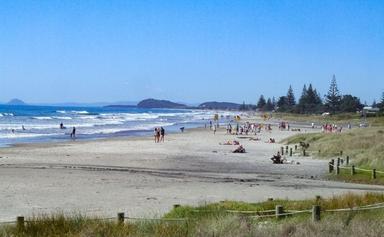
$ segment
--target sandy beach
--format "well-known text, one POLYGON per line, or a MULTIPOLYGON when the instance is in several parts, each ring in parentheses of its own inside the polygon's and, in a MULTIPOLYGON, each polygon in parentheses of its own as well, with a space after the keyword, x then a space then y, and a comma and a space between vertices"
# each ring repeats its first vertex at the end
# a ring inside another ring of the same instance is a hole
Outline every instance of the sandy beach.
POLYGON ((384 191, 384 187, 378 186, 326 181, 327 167, 327 160, 316 160, 309 157, 301 157, 297 154, 287 160, 294 160, 293 164, 273 165, 269 159, 282 146, 279 141, 296 133, 291 131, 280 131, 274 126, 272 132, 263 131, 257 135, 227 135, 224 128, 220 128, 215 135, 208 129, 203 128, 187 130, 183 133, 171 134, 167 135, 164 143, 154 143, 153 137, 137 137, 87 141, 70 141, 61 143, 27 144, 0 149, 0 221, 12 220, 18 215, 29 216, 34 214, 58 212, 71 213, 80 213, 105 217, 114 217, 120 210, 132 217, 150 217, 159 216, 172 208, 173 204, 183 204, 196 205, 224 200, 234 200, 250 202, 264 201, 269 197, 295 199, 314 198, 316 194, 326 197, 347 192, 384 191), (229 145, 218 145, 227 141, 238 140, 247 149, 245 154, 236 154, 231 152, 237 146, 229 145), (271 144, 265 142, 271 137, 275 138, 277 143, 271 144), (259 141, 248 139, 258 137, 259 141))

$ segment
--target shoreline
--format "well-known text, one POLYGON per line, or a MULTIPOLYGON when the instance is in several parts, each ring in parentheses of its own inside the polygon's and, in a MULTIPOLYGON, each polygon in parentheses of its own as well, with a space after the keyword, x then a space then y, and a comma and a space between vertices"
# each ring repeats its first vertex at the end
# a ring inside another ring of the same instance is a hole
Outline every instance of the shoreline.
MULTIPOLYGON (((5 147, 0 147, 0 153, 2 149, 18 148, 29 147, 44 147, 57 146, 69 144, 83 144, 95 142, 121 141, 125 141, 130 140, 134 141, 141 140, 153 139, 153 135, 149 134, 153 131, 148 131, 147 133, 140 135, 131 135, 113 136, 97 138, 85 139, 75 139, 75 140, 68 138, 67 140, 59 141, 40 142, 20 143, 11 144, 5 147)), ((184 130, 184 133, 202 131, 207 130, 210 128, 198 127, 189 128, 184 130)), ((167 135, 181 134, 181 132, 171 131, 166 134, 167 135)))

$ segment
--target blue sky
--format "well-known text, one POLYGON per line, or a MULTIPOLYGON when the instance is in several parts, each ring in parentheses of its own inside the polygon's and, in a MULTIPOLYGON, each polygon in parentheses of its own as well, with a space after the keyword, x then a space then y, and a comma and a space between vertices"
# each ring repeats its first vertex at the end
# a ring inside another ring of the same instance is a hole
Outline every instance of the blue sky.
POLYGON ((341 92, 355 95, 368 102, 380 98, 384 88, 384 1, 321 0, 317 1, 257 1, 210 1, 206 0, 182 1, 110 1, 84 0, 32 1, 0 0, 0 102, 16 97, 31 102, 60 102, 135 101, 150 97, 195 103, 213 100, 256 103, 261 93, 268 97, 284 95, 291 83, 298 98, 304 83, 312 83, 323 95, 327 91, 331 78, 335 74, 341 92))

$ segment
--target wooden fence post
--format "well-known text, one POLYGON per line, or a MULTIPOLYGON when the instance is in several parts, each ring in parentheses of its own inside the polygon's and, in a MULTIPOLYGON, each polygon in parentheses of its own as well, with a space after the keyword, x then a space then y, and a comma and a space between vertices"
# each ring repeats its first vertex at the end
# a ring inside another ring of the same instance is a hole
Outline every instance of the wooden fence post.
POLYGON ((376 169, 373 169, 372 172, 372 179, 376 179, 376 169))
POLYGON ((117 218, 118 224, 123 224, 124 222, 125 216, 124 212, 119 212, 121 213, 117 213, 117 218))
POLYGON ((312 208, 312 221, 315 222, 320 221, 320 212, 321 214, 320 206, 318 205, 314 205, 312 208))
POLYGON ((17 228, 20 229, 24 229, 24 216, 18 216, 17 219, 17 228))
POLYGON ((355 173, 355 166, 353 164, 351 167, 351 175, 354 175, 355 173))
POLYGON ((291 146, 290 151, 290 156, 292 156, 292 150, 293 150, 291 146))
POLYGON ((283 207, 282 205, 276 205, 275 208, 275 214, 277 219, 280 219, 284 216, 280 215, 284 213, 283 207))
POLYGON ((346 156, 346 165, 349 165, 349 156, 346 156))

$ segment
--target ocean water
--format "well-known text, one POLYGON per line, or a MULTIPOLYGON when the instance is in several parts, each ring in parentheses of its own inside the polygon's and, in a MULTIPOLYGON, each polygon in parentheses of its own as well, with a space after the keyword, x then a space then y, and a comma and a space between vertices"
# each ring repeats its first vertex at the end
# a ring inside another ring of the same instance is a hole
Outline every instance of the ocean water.
MULTIPOLYGON (((110 137, 146 135, 152 134, 155 127, 164 127, 167 132, 174 132, 178 131, 180 127, 192 128, 202 126, 207 123, 212 119, 215 113, 214 111, 191 110, 157 109, 125 108, 89 107, 65 107, 43 106, 22 106, 0 105, 0 146, 6 146, 19 143, 51 142, 69 140, 72 127, 76 127, 76 139, 93 139, 110 137), (60 122, 67 128, 60 130, 60 122)), ((234 117, 230 112, 221 113, 222 120, 234 117)))

